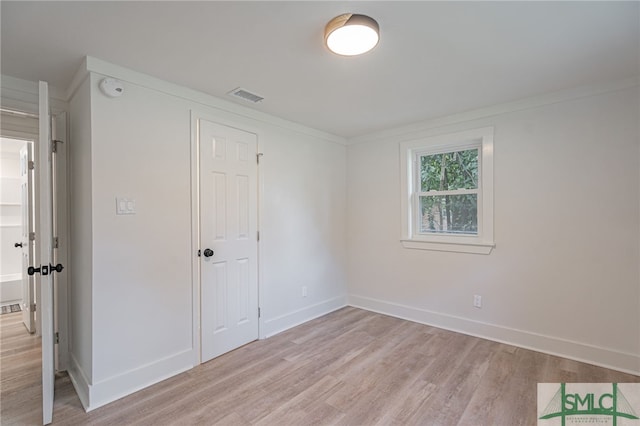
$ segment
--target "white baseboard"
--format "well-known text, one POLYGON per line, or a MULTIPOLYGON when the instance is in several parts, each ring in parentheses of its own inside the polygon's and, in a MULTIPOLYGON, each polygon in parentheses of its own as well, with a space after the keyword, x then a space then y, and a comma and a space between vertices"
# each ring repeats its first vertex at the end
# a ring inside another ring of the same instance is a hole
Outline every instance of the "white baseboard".
POLYGON ((306 322, 347 306, 347 295, 330 299, 274 318, 264 320, 262 324, 260 335, 261 339, 267 338, 306 322))
MULTIPOLYGON (((68 370, 72 383, 86 412, 88 412, 194 367, 194 359, 198 359, 193 350, 189 349, 171 356, 92 384, 82 370, 74 356, 70 353, 70 364, 68 370)), ((346 295, 324 301, 275 318, 265 320, 261 329, 260 338, 266 338, 346 306, 347 296, 346 295)))
POLYGON ((640 376, 640 354, 626 353, 588 344, 568 340, 560 338, 472 320, 465 318, 454 316, 357 295, 350 295, 348 304, 351 306, 452 331, 553 355, 558 356, 640 376))
POLYGON ((22 279, 21 274, 7 274, 0 276, 0 305, 3 306, 18 304, 22 305, 22 279))
POLYGON ((88 411, 90 390, 89 380, 84 373, 73 353, 69 352, 69 358, 70 360, 67 371, 71 380, 73 386, 85 411, 88 411))
POLYGON ((189 349, 126 372, 90 385, 88 378, 84 375, 72 353, 70 357, 71 359, 70 367, 68 371, 73 384, 84 408, 88 412, 128 395, 185 371, 194 367, 193 362, 193 350, 189 349))

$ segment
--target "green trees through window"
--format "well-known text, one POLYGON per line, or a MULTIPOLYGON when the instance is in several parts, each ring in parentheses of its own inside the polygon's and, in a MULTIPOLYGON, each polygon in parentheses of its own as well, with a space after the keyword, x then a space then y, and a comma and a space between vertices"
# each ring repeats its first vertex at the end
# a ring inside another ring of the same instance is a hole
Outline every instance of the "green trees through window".
POLYGON ((479 158, 479 148, 475 148, 457 151, 433 154, 418 154, 420 186, 419 195, 419 207, 420 215, 419 232, 424 233, 468 234, 477 235, 478 231, 479 158))

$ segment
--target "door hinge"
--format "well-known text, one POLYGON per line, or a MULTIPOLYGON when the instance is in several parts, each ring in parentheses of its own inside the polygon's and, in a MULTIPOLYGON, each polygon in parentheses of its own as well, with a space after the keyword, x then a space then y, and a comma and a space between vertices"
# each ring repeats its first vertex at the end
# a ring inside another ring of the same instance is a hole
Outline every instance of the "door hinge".
POLYGON ((63 144, 64 142, 65 141, 57 140, 52 140, 52 145, 51 149, 52 153, 56 153, 57 151, 57 145, 59 144, 63 144))
POLYGON ((54 237, 53 240, 53 248, 58 249, 59 247, 59 241, 58 237, 54 237))
POLYGON ((34 170, 35 168, 35 164, 33 160, 29 160, 28 163, 28 169, 30 170, 34 170))
POLYGON ((55 332, 55 343, 58 344, 59 344, 59 332, 55 332))
POLYGON ((260 162, 260 157, 261 157, 265 154, 261 153, 257 153, 256 156, 258 166, 260 162))
POLYGON ((258 311, 258 318, 261 318, 261 310, 259 306, 258 311))
POLYGON ((30 232, 29 235, 29 241, 35 241, 36 237, 36 236, 35 232, 30 232))
POLYGON ((257 231, 257 240, 259 243, 260 239, 260 231, 257 231))
POLYGON ((31 312, 35 312, 36 310, 36 304, 34 303, 30 305, 30 310, 31 312))

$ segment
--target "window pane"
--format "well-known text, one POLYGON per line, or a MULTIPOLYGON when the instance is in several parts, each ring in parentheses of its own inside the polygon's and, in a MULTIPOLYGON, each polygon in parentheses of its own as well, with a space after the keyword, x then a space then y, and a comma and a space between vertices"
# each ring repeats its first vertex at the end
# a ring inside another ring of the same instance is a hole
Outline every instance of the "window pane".
POLYGON ((478 189, 478 158, 479 150, 475 148, 467 150, 436 154, 420 156, 420 168, 421 192, 426 192, 432 190, 440 191, 445 190, 468 189, 478 189))
POLYGON ((477 220, 477 194, 467 194, 463 195, 452 195, 420 196, 420 220, 419 227, 421 233, 442 233, 465 234, 472 234, 477 235, 478 231, 477 220))

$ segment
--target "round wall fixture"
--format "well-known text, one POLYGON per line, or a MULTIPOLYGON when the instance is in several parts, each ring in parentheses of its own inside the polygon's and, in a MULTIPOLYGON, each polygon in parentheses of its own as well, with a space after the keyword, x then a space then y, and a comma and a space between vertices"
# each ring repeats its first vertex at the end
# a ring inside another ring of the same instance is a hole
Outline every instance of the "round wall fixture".
POLYGON ((372 49, 378 44, 379 38, 379 27, 377 22, 373 19, 365 15, 347 13, 334 18, 325 26, 325 41, 328 48, 333 52, 340 55, 349 56, 359 55, 367 52, 372 49))
POLYGON ((99 84, 101 91, 107 96, 112 98, 121 96, 124 92, 124 86, 122 82, 116 79, 112 78, 104 78, 99 84))

